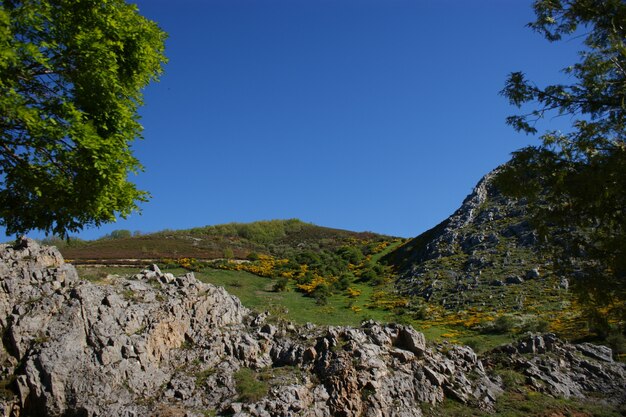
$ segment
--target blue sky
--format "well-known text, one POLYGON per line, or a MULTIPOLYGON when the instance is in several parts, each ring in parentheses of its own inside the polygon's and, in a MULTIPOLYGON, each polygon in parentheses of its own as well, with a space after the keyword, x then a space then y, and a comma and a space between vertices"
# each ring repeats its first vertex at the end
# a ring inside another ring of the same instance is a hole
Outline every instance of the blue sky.
POLYGON ((570 41, 551 44, 525 26, 533 17, 530 1, 516 0, 178 0, 136 0, 141 13, 159 24, 169 35, 166 52, 169 60, 161 81, 148 87, 141 112, 145 138, 133 146, 146 171, 133 179, 152 194, 151 202, 143 205, 143 213, 98 229, 87 229, 78 236, 91 240, 117 229, 152 231, 266 219, 295 218, 325 226, 361 231, 366 230, 407 237, 418 235, 450 215, 482 176, 509 158, 512 151, 537 140, 517 133, 504 124, 505 117, 515 111, 499 93, 509 72, 521 70, 540 85, 562 80, 560 69, 576 61, 576 45, 570 41))

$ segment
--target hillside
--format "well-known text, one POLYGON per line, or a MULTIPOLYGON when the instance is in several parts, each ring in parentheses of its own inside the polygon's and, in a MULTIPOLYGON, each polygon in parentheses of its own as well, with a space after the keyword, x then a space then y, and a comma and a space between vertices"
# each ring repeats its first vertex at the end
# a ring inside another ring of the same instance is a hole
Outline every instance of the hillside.
POLYGON ((246 224, 236 223, 177 231, 165 231, 148 235, 131 237, 129 232, 123 233, 119 231, 105 238, 89 242, 59 242, 61 252, 77 267, 82 278, 100 281, 110 275, 131 275, 146 265, 157 263, 164 270, 174 273, 194 271, 200 280, 222 286, 245 301, 247 306, 301 323, 312 322, 330 324, 357 324, 369 318, 385 321, 390 321, 393 308, 406 304, 406 300, 388 291, 392 278, 388 270, 379 263, 379 258, 402 243, 402 239, 366 232, 360 233, 317 226, 293 219, 255 222, 246 224))
POLYGON ((388 254, 383 260, 397 272, 397 287, 401 293, 411 296, 415 304, 425 306, 429 314, 419 313, 431 319, 440 316, 456 317, 458 323, 467 328, 482 329, 492 326, 498 318, 503 322, 510 318, 505 327, 516 327, 520 330, 550 329, 571 336, 582 335, 585 330, 569 288, 569 279, 554 273, 549 248, 539 244, 538 235, 529 224, 526 203, 503 196, 494 184, 497 169, 482 178, 472 192, 449 218, 388 254))
POLYGON ((368 232, 355 232, 318 226, 295 219, 262 221, 249 223, 234 223, 196 228, 185 230, 168 230, 144 235, 113 238, 107 237, 92 241, 74 241, 67 244, 58 241, 54 242, 64 256, 77 264, 89 260, 105 261, 124 259, 175 259, 182 258, 213 259, 226 258, 245 259, 252 253, 279 256, 294 250, 319 252, 323 250, 334 250, 344 245, 371 244, 391 239, 390 237, 368 232))
POLYGON ((110 276, 100 283, 81 280, 72 265, 65 263, 58 251, 27 239, 13 245, 0 245, 0 329, 5 336, 0 341, 0 409, 3 416, 114 416, 159 417, 254 416, 258 417, 381 416, 562 416, 566 415, 616 417, 624 413, 626 365, 613 360, 611 349, 586 343, 572 344, 558 339, 554 334, 531 335, 480 355, 467 346, 432 343, 411 326, 365 321, 359 327, 295 325, 264 313, 252 312, 226 290, 198 280, 192 272, 176 276, 153 265, 129 277, 110 276))

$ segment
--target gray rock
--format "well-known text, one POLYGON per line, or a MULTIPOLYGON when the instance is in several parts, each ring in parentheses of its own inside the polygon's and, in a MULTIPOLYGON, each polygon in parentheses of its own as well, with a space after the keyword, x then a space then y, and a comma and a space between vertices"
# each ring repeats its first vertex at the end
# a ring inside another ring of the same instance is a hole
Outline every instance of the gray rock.
POLYGON ((540 277, 540 273, 539 268, 534 268, 526 272, 525 277, 528 281, 529 280, 535 279, 540 277))
POLYGON ((520 284, 524 282, 524 281, 521 277, 513 275, 512 276, 508 276, 505 281, 507 285, 508 284, 520 284))
POLYGON ((621 404, 626 396, 626 364, 612 361, 610 349, 603 346, 598 346, 587 343, 575 345, 560 341, 552 333, 543 335, 530 335, 518 341, 516 345, 508 345, 497 348, 487 355, 500 355, 498 365, 513 369, 526 375, 531 386, 537 390, 554 396, 583 398, 588 397, 597 398, 601 396, 605 402, 621 404))
POLYGON ((517 346, 517 351, 520 353, 530 353, 534 354, 539 353, 546 353, 546 344, 543 337, 538 335, 532 335, 520 341, 517 346))
POLYGON ((586 356, 603 361, 608 362, 613 362, 612 351, 609 347, 605 346, 598 345, 594 345, 590 343, 584 343, 576 345, 577 350, 584 354, 586 356))
POLYGON ((425 338, 423 334, 416 331, 411 327, 407 326, 400 326, 397 338, 395 344, 396 347, 410 351, 416 355, 421 356, 424 352, 426 348, 426 343, 425 338))

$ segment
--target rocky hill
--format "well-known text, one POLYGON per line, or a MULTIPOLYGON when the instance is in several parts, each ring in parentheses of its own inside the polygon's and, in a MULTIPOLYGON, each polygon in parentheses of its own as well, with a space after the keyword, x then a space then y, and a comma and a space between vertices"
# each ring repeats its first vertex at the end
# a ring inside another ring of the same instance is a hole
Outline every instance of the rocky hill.
POLYGON ((130 278, 112 277, 99 284, 82 281, 54 247, 42 247, 28 239, 17 245, 0 245, 0 326, 3 334, 0 358, 0 416, 205 416, 209 415, 272 416, 420 416, 447 398, 476 410, 495 410, 510 386, 511 373, 523 378, 514 389, 581 399, 591 396, 613 410, 626 396, 626 367, 612 360, 610 349, 589 344, 571 345, 558 340, 554 335, 530 336, 514 344, 504 346, 480 358, 468 347, 449 344, 429 345, 422 334, 408 326, 367 322, 358 328, 304 326, 300 327, 251 312, 223 289, 197 281, 192 273, 176 277, 153 266, 130 278))
POLYGON ((398 287, 403 293, 410 294, 449 311, 473 309, 485 312, 514 312, 522 317, 524 313, 535 316, 555 317, 553 313, 571 305, 572 298, 569 292, 569 279, 554 273, 550 250, 538 245, 538 235, 529 224, 526 203, 505 197, 494 184, 497 169, 483 177, 458 210, 443 222, 408 242, 386 256, 385 261, 393 266, 398 274, 398 287))

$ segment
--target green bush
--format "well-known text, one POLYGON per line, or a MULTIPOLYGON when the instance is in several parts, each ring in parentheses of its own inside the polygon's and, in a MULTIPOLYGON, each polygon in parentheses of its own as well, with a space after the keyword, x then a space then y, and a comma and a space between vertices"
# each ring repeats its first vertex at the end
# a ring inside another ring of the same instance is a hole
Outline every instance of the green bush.
POLYGON ((286 290, 287 288, 288 282, 288 278, 282 277, 280 277, 273 286, 273 291, 276 292, 282 292, 286 290))
POLYGON ((503 315, 497 318, 492 324, 484 328, 483 329, 483 333, 503 334, 510 333, 513 329, 515 325, 515 320, 511 316, 503 315))
POLYGON ((315 291, 312 294, 316 301, 316 304, 321 305, 325 305, 328 303, 328 299, 332 294, 332 292, 329 286, 325 284, 316 287, 315 291))
POLYGON ((548 331, 550 326, 549 322, 541 318, 535 318, 529 321, 528 321, 522 326, 521 330, 524 332, 533 332, 544 333, 548 331))
POLYGON ((604 343, 613 350, 614 357, 626 354, 626 337, 622 333, 616 332, 611 334, 606 338, 604 343))
POLYGON ((410 308, 414 319, 419 320, 425 320, 429 318, 428 312, 427 303, 417 300, 413 302, 412 303, 410 307, 410 308))
POLYGON ((351 273, 347 272, 343 272, 339 277, 337 281, 335 282, 334 286, 337 290, 342 291, 344 291, 348 289, 348 288, 352 283, 354 279, 354 277, 351 273))
POLYGON ((506 369, 501 369, 496 371, 497 375, 499 375, 502 379, 503 385, 506 390, 515 390, 520 388, 524 384, 525 378, 523 375, 518 372, 512 370, 506 369))
POLYGON ((233 259, 234 257, 234 252, 232 248, 228 248, 228 247, 223 250, 223 257, 226 259, 233 259))
POLYGON ((245 402, 256 402, 268 394, 269 386, 265 381, 260 380, 257 372, 249 368, 240 368, 234 375, 237 392, 239 396, 239 400, 245 402))
POLYGON ((352 246, 343 246, 337 250, 336 254, 346 261, 354 265, 358 265, 364 258, 363 254, 359 248, 352 246))
POLYGON ((464 340, 463 343, 471 348, 474 352, 479 353, 482 349, 483 342, 480 339, 476 338, 471 338, 464 340))
POLYGON ((108 236, 105 236, 105 238, 116 239, 121 239, 128 238, 132 237, 132 234, 130 230, 121 229, 119 230, 115 230, 111 232, 108 236))
POLYGON ((374 270, 370 268, 363 270, 360 275, 360 280, 364 282, 369 282, 377 280, 378 276, 374 270))

